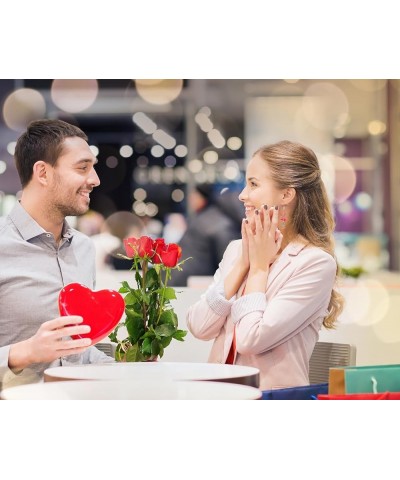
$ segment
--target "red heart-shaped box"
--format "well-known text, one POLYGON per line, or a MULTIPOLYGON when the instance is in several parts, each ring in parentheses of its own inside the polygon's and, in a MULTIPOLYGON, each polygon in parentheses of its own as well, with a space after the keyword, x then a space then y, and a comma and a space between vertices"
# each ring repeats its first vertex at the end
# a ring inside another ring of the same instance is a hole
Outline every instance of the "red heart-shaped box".
POLYGON ((76 315, 83 316, 83 324, 91 326, 91 330, 88 334, 74 335, 71 337, 75 339, 82 338, 91 338, 93 345, 108 335, 115 327, 119 322, 125 310, 125 303, 121 294, 113 290, 101 290, 96 292, 92 290, 84 285, 77 283, 72 283, 65 286, 60 292, 58 303, 61 316, 76 315))

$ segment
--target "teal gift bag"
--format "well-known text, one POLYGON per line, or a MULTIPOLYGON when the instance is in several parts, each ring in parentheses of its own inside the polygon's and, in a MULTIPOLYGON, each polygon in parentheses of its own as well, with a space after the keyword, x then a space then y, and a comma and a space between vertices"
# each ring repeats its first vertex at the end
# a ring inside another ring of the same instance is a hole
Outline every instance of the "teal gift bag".
POLYGON ((400 364, 388 364, 386 365, 355 366, 332 368, 330 369, 329 386, 329 394, 335 394, 379 393, 386 392, 400 392, 400 364))

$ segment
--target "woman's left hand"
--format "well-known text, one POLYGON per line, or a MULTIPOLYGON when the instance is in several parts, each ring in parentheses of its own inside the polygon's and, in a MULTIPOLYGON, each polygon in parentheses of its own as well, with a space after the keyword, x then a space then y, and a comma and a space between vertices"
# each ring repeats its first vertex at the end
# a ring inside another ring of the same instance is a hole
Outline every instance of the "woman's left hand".
POLYGON ((246 223, 246 229, 249 251, 250 272, 264 271, 268 271, 270 266, 278 252, 281 246, 283 236, 278 227, 279 212, 277 208, 271 207, 267 210, 263 207, 254 213, 254 221, 252 225, 246 223))

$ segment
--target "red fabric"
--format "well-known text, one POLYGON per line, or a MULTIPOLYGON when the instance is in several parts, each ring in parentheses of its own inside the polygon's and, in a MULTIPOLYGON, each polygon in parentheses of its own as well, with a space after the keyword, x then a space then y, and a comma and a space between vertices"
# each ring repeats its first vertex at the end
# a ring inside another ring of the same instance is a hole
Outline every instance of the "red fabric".
POLYGON ((342 394, 338 395, 330 394, 319 394, 317 397, 318 400, 400 400, 400 392, 383 392, 381 393, 370 393, 348 394, 342 394))
POLYGON ((234 364, 235 355, 236 349, 236 341, 235 328, 234 326, 233 334, 233 338, 230 350, 227 358, 225 363, 228 364, 234 364))

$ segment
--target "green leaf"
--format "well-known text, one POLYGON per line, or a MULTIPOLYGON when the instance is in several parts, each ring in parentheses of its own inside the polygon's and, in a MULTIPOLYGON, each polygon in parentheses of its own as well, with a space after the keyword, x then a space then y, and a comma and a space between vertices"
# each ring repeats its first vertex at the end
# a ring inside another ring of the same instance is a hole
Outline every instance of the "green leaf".
POLYGON ((151 327, 149 330, 144 333, 141 337, 141 339, 149 338, 149 337, 153 338, 155 337, 155 333, 153 329, 151 327))
POLYGON ((160 336, 161 337, 166 337, 171 336, 175 333, 175 329, 176 330, 174 326, 170 324, 163 324, 156 327, 155 330, 156 335, 160 336))
POLYGON ((126 353, 126 361, 129 362, 135 362, 142 361, 145 359, 140 351, 139 345, 137 343, 129 347, 126 353))
POLYGON ((127 318, 125 324, 132 344, 135 344, 139 339, 145 332, 145 329, 143 321, 140 317, 133 317, 133 316, 127 318))
MULTIPOLYGON (((125 311, 127 317, 132 318, 142 318, 142 314, 141 310, 137 311, 134 309, 137 307, 136 303, 135 305, 131 305, 131 306, 126 308, 125 311)), ((139 308, 140 310, 140 306, 139 304, 139 308)))
POLYGON ((136 299, 132 292, 130 292, 125 295, 124 300, 126 305, 131 305, 135 303, 136 301, 136 299))
POLYGON ((122 283, 122 286, 118 289, 119 293, 125 293, 130 292, 131 289, 128 283, 129 282, 124 281, 120 283, 122 283))
POLYGON ((155 269, 151 268, 147 271, 146 278, 146 288, 150 289, 156 287, 158 288, 159 286, 160 280, 155 269))
POLYGON ((125 322, 120 322, 109 335, 108 337, 111 341, 115 343, 119 343, 119 341, 117 337, 118 331, 120 327, 125 326, 125 322))
POLYGON ((141 348, 142 353, 150 355, 152 352, 152 341, 154 341, 150 338, 148 337, 143 340, 143 342, 141 348))
POLYGON ((160 344, 159 342, 156 338, 152 340, 151 347, 151 352, 152 356, 158 356, 160 352, 160 344))
POLYGON ((171 342, 173 337, 171 336, 167 337, 162 337, 160 341, 161 344, 164 348, 168 346, 171 342))
POLYGON ((186 336, 187 332, 188 331, 182 330, 178 330, 173 334, 173 338, 179 341, 183 341, 183 338, 186 336))
POLYGON ((164 290, 164 298, 168 300, 176 299, 176 293, 174 289, 175 288, 170 287, 166 287, 164 290))
POLYGON ((177 329, 178 323, 177 315, 176 315, 173 309, 169 309, 163 311, 160 317, 159 324, 159 325, 164 324, 168 324, 173 326, 177 329))

